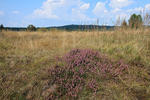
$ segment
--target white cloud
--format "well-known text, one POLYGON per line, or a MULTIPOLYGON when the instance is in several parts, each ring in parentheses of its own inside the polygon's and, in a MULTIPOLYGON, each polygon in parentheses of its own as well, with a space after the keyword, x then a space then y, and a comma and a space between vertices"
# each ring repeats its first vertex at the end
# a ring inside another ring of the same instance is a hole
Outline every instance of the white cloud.
POLYGON ((89 15, 87 14, 91 13, 89 9, 90 7, 90 3, 84 2, 82 1, 84 0, 45 0, 40 8, 34 10, 32 15, 34 18, 49 19, 54 19, 61 20, 69 22, 70 21, 76 21, 74 22, 81 21, 89 21, 89 22, 94 20, 94 19, 98 18, 103 21, 108 21, 109 24, 111 20, 112 21, 116 21, 117 18, 120 17, 120 19, 127 19, 129 18, 131 14, 136 13, 138 14, 145 9, 150 11, 150 4, 145 5, 145 7, 140 7, 129 9, 130 8, 125 8, 123 7, 127 7, 135 1, 136 0, 107 0, 104 2, 97 2, 97 3, 92 11, 93 14, 89 15))
POLYGON ((127 10, 128 13, 140 13, 138 14, 142 13, 145 13, 150 12, 150 4, 146 4, 144 7, 140 7, 127 10))
POLYGON ((145 5, 145 10, 150 11, 150 4, 146 4, 148 5, 145 5))
POLYGON ((70 17, 71 17, 72 21, 79 20, 84 21, 88 21, 93 19, 89 18, 85 13, 84 15, 84 10, 80 9, 74 9, 73 7, 72 12, 72 13, 70 17))
POLYGON ((129 17, 130 16, 126 13, 124 12, 122 13, 118 13, 120 14, 116 15, 116 19, 120 18, 120 20, 128 19, 129 17))
POLYGON ((58 16, 54 14, 54 12, 57 8, 61 9, 59 8, 63 7, 64 3, 64 0, 57 0, 59 1, 52 0, 48 0, 44 2, 41 8, 37 9, 33 12, 34 17, 44 18, 48 18, 53 19, 58 18, 58 16))
POLYGON ((0 16, 4 15, 4 12, 2 11, 0 11, 0 16))
POLYGON ((102 24, 103 23, 115 24, 116 21, 119 17, 120 19, 121 20, 130 18, 129 17, 129 15, 126 10, 124 10, 121 8, 120 7, 116 8, 112 8, 111 10, 107 9, 106 4, 108 3, 104 2, 106 3, 102 2, 98 2, 93 10, 93 12, 96 16, 102 20, 102 24))
POLYGON ((104 14, 108 12, 105 6, 105 3, 101 2, 98 2, 93 10, 93 13, 97 16, 104 14))
POLYGON ((73 20, 75 17, 75 16, 80 18, 82 19, 85 18, 86 15, 85 12, 90 6, 90 4, 89 3, 85 3, 80 0, 56 0, 58 1, 54 0, 46 0, 43 4, 41 8, 34 10, 34 11, 32 15, 35 18, 40 18, 45 19, 43 18, 50 19, 61 19, 65 20, 66 18, 66 20, 70 19, 71 20, 73 16, 73 20), (81 18, 82 16, 84 18, 81 18))
POLYGON ((111 11, 114 13, 121 12, 123 10, 119 8, 116 8, 111 11))
POLYGON ((72 8, 72 10, 71 17, 70 17, 73 21, 78 20, 83 21, 87 21, 92 20, 92 19, 88 17, 85 13, 88 9, 89 9, 90 5, 89 3, 84 3, 75 8, 72 8))
POLYGON ((86 3, 82 5, 81 4, 80 9, 85 10, 87 10, 90 6, 90 4, 88 3, 86 3))
POLYGON ((111 0, 109 6, 113 8, 122 8, 128 6, 134 2, 131 0, 111 0))
POLYGON ((134 13, 139 14, 143 14, 143 15, 150 12, 150 4, 147 4, 143 7, 139 7, 131 9, 129 9, 125 12, 129 14, 130 14, 130 15, 134 13))
POLYGON ((127 10, 127 13, 139 13, 143 12, 144 8, 140 7, 136 8, 135 8, 127 10))
POLYGON ((55 19, 59 17, 58 16, 54 14, 53 13, 51 9, 36 9, 33 14, 34 17, 43 18, 51 19, 55 19))
POLYGON ((16 10, 11 12, 14 14, 19 14, 20 12, 16 10))

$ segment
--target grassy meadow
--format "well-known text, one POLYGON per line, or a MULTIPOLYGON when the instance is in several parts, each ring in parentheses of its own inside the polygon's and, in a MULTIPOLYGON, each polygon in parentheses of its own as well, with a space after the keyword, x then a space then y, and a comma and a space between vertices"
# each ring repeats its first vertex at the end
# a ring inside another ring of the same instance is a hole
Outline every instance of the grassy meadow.
MULTIPOLYGON (((54 66, 59 63, 55 59, 62 56, 67 53, 73 49, 91 49, 99 52, 105 55, 110 59, 116 61, 121 60, 129 66, 125 74, 121 75, 116 78, 105 79, 100 79, 98 82, 99 86, 97 92, 93 94, 87 90, 83 90, 81 95, 75 99, 80 100, 150 100, 150 29, 139 29, 135 30, 129 29, 116 29, 109 31, 110 30, 94 31, 75 31, 69 32, 56 30, 44 32, 16 32, 6 31, 0 32, 0 100, 45 100, 44 96, 49 95, 47 91, 43 93, 44 89, 43 89, 48 79, 46 71, 50 68, 54 66)), ((58 99, 61 100, 70 100, 63 97, 58 99)), ((50 100, 52 99, 45 99, 50 100)))

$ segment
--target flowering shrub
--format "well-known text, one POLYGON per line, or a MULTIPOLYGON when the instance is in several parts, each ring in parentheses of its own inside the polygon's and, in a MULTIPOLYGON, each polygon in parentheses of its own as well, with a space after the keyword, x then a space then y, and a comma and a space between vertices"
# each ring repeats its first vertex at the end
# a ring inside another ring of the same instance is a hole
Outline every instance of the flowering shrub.
POLYGON ((106 77, 108 76, 115 77, 121 74, 122 74, 123 70, 125 70, 128 66, 124 64, 123 63, 122 61, 114 62, 110 60, 105 56, 95 51, 88 49, 76 49, 71 51, 59 59, 62 63, 65 63, 64 66, 59 66, 57 65, 48 71, 50 79, 49 81, 49 85, 54 86, 52 85, 56 85, 57 87, 48 97, 47 99, 49 100, 53 99, 52 100, 60 98, 64 98, 66 97, 70 99, 75 99, 79 98, 79 94, 82 92, 83 88, 89 90, 91 90, 91 92, 96 93, 98 89, 98 82, 96 78, 97 77, 106 77))
POLYGON ((66 69, 67 68, 72 69, 80 69, 79 72, 79 73, 90 72, 96 73, 99 74, 104 74, 102 75, 106 76, 106 74, 111 74, 109 75, 116 76, 122 74, 122 71, 127 68, 127 64, 126 66, 122 61, 114 62, 110 60, 104 55, 96 51, 95 51, 88 49, 79 50, 81 49, 76 49, 71 51, 70 52, 63 57, 62 56, 62 61, 64 61, 67 65, 66 69))

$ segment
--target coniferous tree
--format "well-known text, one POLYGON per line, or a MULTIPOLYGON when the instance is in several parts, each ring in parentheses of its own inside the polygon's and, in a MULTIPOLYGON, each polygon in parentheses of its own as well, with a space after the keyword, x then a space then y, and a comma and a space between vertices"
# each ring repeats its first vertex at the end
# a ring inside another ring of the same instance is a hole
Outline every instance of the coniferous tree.
POLYGON ((141 15, 138 15, 135 14, 131 15, 131 16, 129 20, 129 26, 132 28, 137 28, 135 29, 142 27, 143 23, 141 15))

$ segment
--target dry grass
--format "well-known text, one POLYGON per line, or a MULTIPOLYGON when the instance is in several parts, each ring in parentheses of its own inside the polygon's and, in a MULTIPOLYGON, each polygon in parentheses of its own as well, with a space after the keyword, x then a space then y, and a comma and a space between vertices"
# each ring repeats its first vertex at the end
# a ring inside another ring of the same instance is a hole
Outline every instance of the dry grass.
MULTIPOLYGON (((149 33, 150 29, 130 30, 131 29, 125 30, 121 29, 121 30, 118 29, 113 31, 95 31, 87 32, 75 31, 71 32, 61 31, 38 32, 1 32, 0 35, 0 100, 27 100, 25 99, 34 100, 43 100, 41 95, 42 87, 45 82, 43 78, 45 75, 43 70, 48 68, 56 63, 54 58, 62 55, 75 48, 90 48, 96 50, 105 54, 112 59, 117 60, 123 59, 126 63, 130 65, 129 69, 128 74, 122 77, 122 75, 118 80, 112 81, 114 80, 104 80, 100 81, 101 89, 94 98, 97 100, 149 100, 150 96, 150 77, 149 79, 150 71, 150 35, 149 33)), ((83 94, 83 97, 81 97, 81 100, 93 98, 92 96, 88 96, 83 94)))

